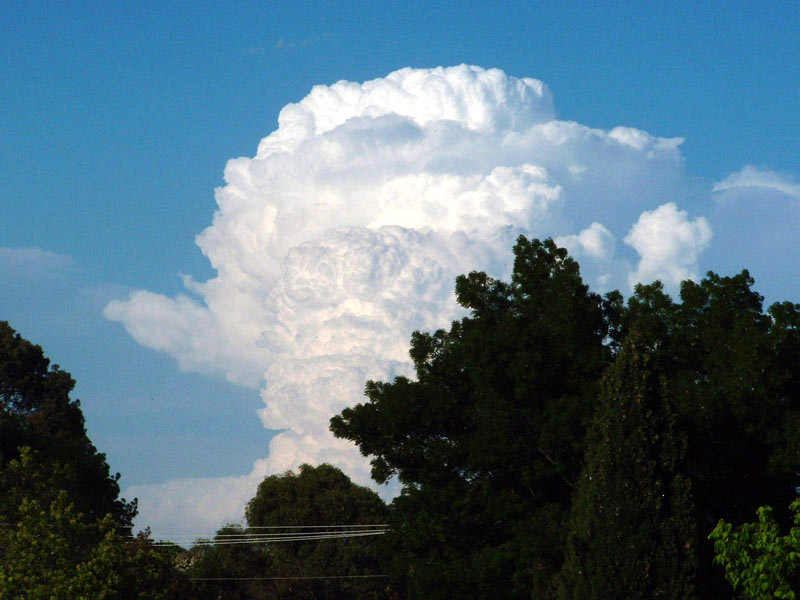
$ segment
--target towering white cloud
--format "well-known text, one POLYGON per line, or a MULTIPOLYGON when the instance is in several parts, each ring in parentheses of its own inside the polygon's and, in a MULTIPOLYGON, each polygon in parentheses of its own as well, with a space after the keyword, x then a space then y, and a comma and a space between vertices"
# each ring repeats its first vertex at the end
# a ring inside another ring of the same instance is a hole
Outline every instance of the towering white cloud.
POLYGON ((677 139, 658 138, 629 127, 604 131, 557 119, 549 90, 541 81, 510 77, 502 72, 461 65, 454 68, 404 69, 362 84, 346 82, 314 87, 306 98, 281 110, 278 128, 260 142, 256 157, 230 160, 225 170, 226 185, 216 191, 217 210, 213 223, 196 240, 218 274, 208 282, 184 281, 190 296, 167 297, 143 290, 107 306, 106 317, 121 322, 136 341, 175 356, 183 369, 219 374, 239 384, 262 388, 264 426, 286 430, 272 440, 268 457, 258 461, 251 476, 225 479, 225 494, 209 482, 179 482, 127 491, 140 496, 143 522, 158 526, 176 519, 192 521, 194 506, 212 504, 197 498, 206 489, 219 520, 237 513, 263 473, 280 472, 306 461, 337 463, 359 482, 368 483, 367 462, 352 445, 332 438, 327 429, 330 416, 360 400, 366 378, 386 379, 409 371, 408 340, 412 330, 442 327, 461 314, 453 296, 454 277, 477 268, 499 277, 510 273, 512 245, 517 235, 556 236, 579 255, 586 279, 604 286, 625 286, 635 254, 615 243, 639 219, 626 240, 642 255, 636 277, 665 276, 671 280, 691 272, 710 234, 704 220, 691 222, 671 202, 685 198, 688 183, 677 139))

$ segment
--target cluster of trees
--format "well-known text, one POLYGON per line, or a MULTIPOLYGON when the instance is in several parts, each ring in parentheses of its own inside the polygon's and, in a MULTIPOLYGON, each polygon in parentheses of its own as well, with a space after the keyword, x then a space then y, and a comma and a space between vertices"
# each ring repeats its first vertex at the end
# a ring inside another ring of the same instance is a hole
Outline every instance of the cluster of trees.
MULTIPOLYGON (((599 297, 582 282, 577 263, 552 242, 519 238, 511 282, 502 282, 476 272, 457 278, 457 300, 471 312, 448 330, 414 334, 410 343, 417 378, 367 383, 366 401, 331 419, 334 434, 354 441, 372 461, 372 476, 381 483, 397 476, 404 489, 391 505, 392 532, 387 537, 388 569, 398 593, 409 598, 731 598, 735 595, 722 570, 713 565, 714 547, 708 536, 719 520, 741 525, 763 504, 786 508, 797 494, 800 449, 800 304, 774 303, 766 313, 747 272, 728 278, 709 273, 700 283, 684 282, 676 302, 657 283, 638 287, 626 303, 617 291, 599 297)), ((778 523, 788 521, 786 513, 774 515, 778 523)))
POLYGON ((600 296, 583 284, 577 263, 552 242, 518 239, 512 279, 505 283, 477 271, 457 278, 455 293, 469 314, 446 330, 413 334, 410 347, 417 377, 366 383, 366 401, 331 418, 333 434, 353 441, 370 460, 376 482, 398 478, 403 492, 388 505, 328 464, 266 478, 247 508, 247 527, 227 525, 210 542, 182 553, 154 547, 147 537, 125 542, 136 505, 118 499, 116 478, 86 437, 78 404, 67 398, 73 381, 3 323, 0 339, 0 597, 38 597, 22 589, 79 598, 346 598, 359 599, 543 598, 575 600, 633 598, 794 598, 800 591, 800 500, 800 305, 784 302, 765 308, 747 272, 728 278, 709 273, 701 282, 683 282, 678 301, 669 297, 659 283, 638 287, 626 302, 617 291, 600 296), (390 523, 386 536, 264 544, 247 542, 264 526, 321 526, 390 523), (44 553, 68 547, 66 562, 46 561, 44 553), (321 580, 302 579, 320 575, 388 576, 321 580), (247 577, 273 578, 245 581, 220 580, 247 577))
POLYGON ((145 533, 131 540, 131 525, 136 513, 136 503, 119 499, 118 474, 111 476, 104 455, 98 452, 87 436, 80 404, 68 397, 75 383, 69 374, 49 362, 41 348, 22 338, 5 322, 0 322, 0 598, 45 600, 50 598, 158 600, 188 598, 185 578, 174 567, 170 551, 155 548, 145 533))

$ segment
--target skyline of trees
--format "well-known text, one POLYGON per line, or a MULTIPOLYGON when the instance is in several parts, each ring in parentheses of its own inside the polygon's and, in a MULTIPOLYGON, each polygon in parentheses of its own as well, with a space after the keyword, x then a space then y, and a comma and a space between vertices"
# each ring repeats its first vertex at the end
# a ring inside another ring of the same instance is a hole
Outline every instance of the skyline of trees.
MULTIPOLYGON (((133 541, 128 537, 137 504, 120 499, 117 479, 86 434, 79 402, 69 398, 75 381, 5 323, 0 321, 0 595, 46 597, 49 589, 75 597, 164 598, 202 597, 419 599, 480 598, 735 598, 727 556, 741 551, 741 526, 763 505, 775 506, 770 533, 791 523, 800 467, 800 304, 776 302, 766 310, 747 270, 727 278, 710 272, 699 282, 685 281, 676 300, 667 295, 659 282, 638 286, 627 300, 616 290, 600 297, 581 280, 579 264, 551 240, 519 238, 514 248, 514 270, 509 283, 476 271, 456 278, 456 298, 470 313, 444 330, 412 333, 410 353, 417 377, 365 383, 365 400, 331 417, 332 433, 355 442, 371 461, 373 479, 381 484, 396 476, 403 490, 389 505, 329 464, 266 477, 246 509, 247 526, 225 525, 208 544, 187 550, 154 545, 146 534, 133 541), (256 527, 363 523, 391 525, 382 540, 330 539, 261 546, 252 537, 256 527), (353 580, 191 583, 192 578, 247 576, 252 572, 290 578, 325 572, 349 575, 353 580), (387 575, 389 579, 356 581, 357 574, 387 575), (238 535, 240 547, 224 542, 238 535)), ((781 582, 798 580, 784 561, 781 582)))

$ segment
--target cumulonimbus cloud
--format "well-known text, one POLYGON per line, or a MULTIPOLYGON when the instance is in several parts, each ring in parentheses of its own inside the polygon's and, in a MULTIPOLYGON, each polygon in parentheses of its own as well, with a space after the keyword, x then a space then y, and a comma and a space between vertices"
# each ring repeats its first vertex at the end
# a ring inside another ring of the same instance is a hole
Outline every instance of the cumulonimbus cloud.
POLYGON ((177 357, 182 369, 217 374, 237 383, 262 390, 264 426, 285 430, 271 441, 269 456, 256 462, 252 475, 225 479, 225 494, 209 483, 177 482, 125 491, 140 496, 141 521, 157 527, 175 521, 200 523, 215 504, 217 521, 235 516, 264 473, 280 472, 304 462, 331 462, 344 468, 359 483, 369 483, 367 462, 353 446, 329 435, 330 416, 361 400, 364 382, 411 372, 407 354, 410 332, 442 327, 461 314, 452 294, 455 275, 479 268, 501 278, 510 272, 513 241, 520 234, 556 237, 580 256, 585 279, 597 287, 625 287, 638 256, 615 241, 624 237, 641 256, 636 278, 666 275, 672 279, 695 272, 697 257, 711 233, 702 221, 689 222, 672 202, 686 198, 688 183, 678 139, 664 139, 625 126, 605 131, 557 119, 550 91, 540 80, 511 78, 501 71, 461 65, 453 68, 405 69, 366 83, 343 82, 313 88, 306 98, 281 110, 277 128, 260 142, 256 157, 230 160, 225 169, 225 186, 216 190, 217 211, 212 224, 196 240, 217 274, 207 282, 185 279, 188 294, 172 298, 143 290, 107 305, 105 316, 121 323, 138 342, 177 357), (669 251, 646 237, 654 219, 660 221, 669 251))

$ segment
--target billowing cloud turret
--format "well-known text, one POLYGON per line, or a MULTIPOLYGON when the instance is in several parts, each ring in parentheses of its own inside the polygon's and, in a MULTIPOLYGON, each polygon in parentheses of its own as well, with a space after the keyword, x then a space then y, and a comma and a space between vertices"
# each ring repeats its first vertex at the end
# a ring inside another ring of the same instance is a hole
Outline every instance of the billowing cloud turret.
POLYGON ((540 80, 513 78, 499 71, 461 65, 453 68, 404 69, 362 84, 346 82, 314 87, 306 98, 281 110, 278 129, 262 140, 255 157, 230 160, 225 170, 226 185, 216 191, 217 210, 213 223, 196 240, 217 273, 209 282, 184 281, 189 294, 171 298, 143 290, 107 306, 106 317, 120 322, 138 342, 177 357, 182 369, 223 376, 233 382, 262 389, 264 426, 284 430, 272 440, 268 457, 258 460, 251 475, 220 480, 190 480, 159 486, 139 486, 125 492, 141 498, 142 520, 157 526, 177 518, 211 526, 238 514, 264 474, 280 472, 304 462, 331 462, 344 468, 357 482, 368 483, 368 464, 353 445, 334 439, 327 430, 330 416, 361 400, 364 381, 410 373, 407 352, 410 332, 443 327, 461 314, 452 294, 455 275, 479 268, 501 278, 511 271, 511 249, 518 234, 556 237, 579 257, 586 280, 597 289, 626 288, 640 276, 695 273, 698 254, 710 237, 709 225, 676 208, 686 196, 687 182, 678 140, 659 138, 626 126, 604 131, 557 119, 550 92, 540 80), (670 245, 669 252, 646 238, 646 226, 657 224, 670 245))

